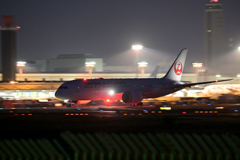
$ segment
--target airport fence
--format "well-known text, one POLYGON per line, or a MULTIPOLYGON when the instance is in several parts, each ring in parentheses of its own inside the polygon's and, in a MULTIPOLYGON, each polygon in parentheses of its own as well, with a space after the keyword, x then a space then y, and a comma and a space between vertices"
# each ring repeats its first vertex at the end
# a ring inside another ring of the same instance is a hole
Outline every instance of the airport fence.
POLYGON ((65 132, 60 134, 57 138, 50 139, 46 138, 34 139, 2 139, 0 142, 0 155, 1 159, 58 159, 93 160, 140 160, 155 160, 159 159, 163 160, 165 159, 176 160, 174 159, 183 160, 212 160, 210 159, 219 160, 231 160, 240 159, 240 137, 234 134, 216 133, 209 134, 170 133, 106 133, 102 132, 88 133, 77 133, 65 132))

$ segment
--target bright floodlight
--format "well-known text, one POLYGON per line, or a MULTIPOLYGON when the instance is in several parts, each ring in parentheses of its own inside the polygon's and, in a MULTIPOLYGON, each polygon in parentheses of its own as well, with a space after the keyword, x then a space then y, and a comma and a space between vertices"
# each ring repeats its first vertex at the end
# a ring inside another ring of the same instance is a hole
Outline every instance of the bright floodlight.
POLYGON ((202 63, 192 63, 192 64, 194 68, 198 68, 202 67, 202 63))
POLYGON ((215 76, 218 77, 218 78, 222 76, 218 74, 218 75, 215 76))
POLYGON ((139 62, 138 65, 138 67, 147 67, 148 63, 146 62, 139 62))
POLYGON ((96 63, 94 62, 85 62, 85 66, 88 67, 94 67, 96 63))
POLYGON ((26 63, 25 61, 18 61, 17 64, 18 67, 24 67, 26 63))
POLYGON ((113 89, 112 91, 111 89, 109 92, 110 95, 113 95, 114 93, 113 89))
POLYGON ((134 50, 140 50, 144 47, 141 45, 133 45, 132 48, 134 50))
POLYGON ((238 48, 239 52, 240 50, 240 45, 238 48))

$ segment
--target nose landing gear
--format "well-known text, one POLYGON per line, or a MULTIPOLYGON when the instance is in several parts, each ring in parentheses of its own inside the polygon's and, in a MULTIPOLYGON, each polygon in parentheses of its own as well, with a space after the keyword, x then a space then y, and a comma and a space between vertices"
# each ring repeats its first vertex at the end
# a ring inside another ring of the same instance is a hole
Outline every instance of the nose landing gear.
POLYGON ((73 101, 69 100, 67 104, 68 109, 69 108, 73 107, 73 105, 78 103, 78 101, 73 101))

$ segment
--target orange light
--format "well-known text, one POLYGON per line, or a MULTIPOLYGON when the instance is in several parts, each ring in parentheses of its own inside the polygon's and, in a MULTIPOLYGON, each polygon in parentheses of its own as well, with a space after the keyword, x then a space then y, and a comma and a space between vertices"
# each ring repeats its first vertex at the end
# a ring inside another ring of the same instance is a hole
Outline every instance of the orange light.
POLYGON ((18 82, 12 81, 9 82, 12 84, 14 84, 18 82))
POLYGON ((111 100, 107 99, 107 103, 108 102, 111 100))

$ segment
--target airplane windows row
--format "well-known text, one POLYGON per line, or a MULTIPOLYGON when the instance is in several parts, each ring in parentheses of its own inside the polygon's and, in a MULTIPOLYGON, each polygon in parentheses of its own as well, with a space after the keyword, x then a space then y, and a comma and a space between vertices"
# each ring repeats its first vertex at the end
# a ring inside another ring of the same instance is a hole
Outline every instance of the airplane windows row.
MULTIPOLYGON (((106 85, 104 86, 84 86, 84 88, 105 88, 112 87, 114 86, 110 85, 106 85)), ((162 87, 167 86, 169 85, 141 85, 141 87, 162 87)), ((115 88, 122 87, 137 87, 137 85, 115 85, 114 87, 117 87, 115 88)), ((82 88, 78 86, 78 89, 82 88)))
POLYGON ((142 87, 163 87, 165 85, 142 85, 142 87))
POLYGON ((68 89, 68 87, 66 86, 60 86, 59 89, 68 89))

